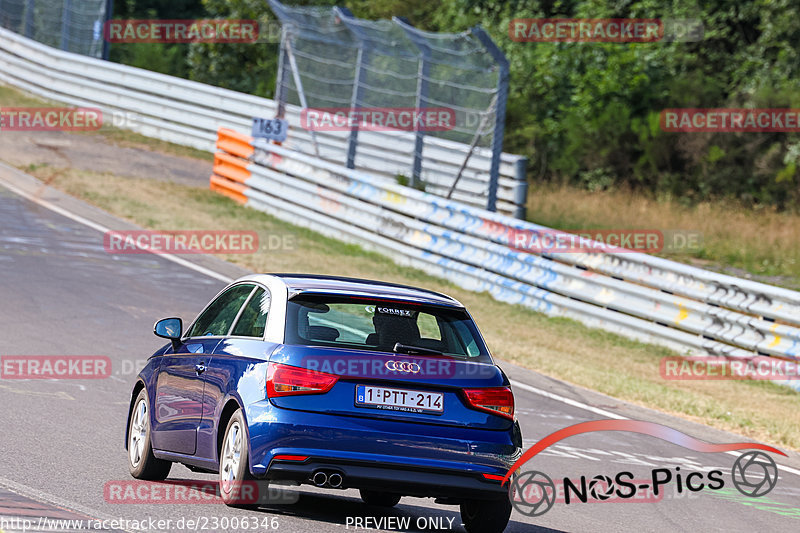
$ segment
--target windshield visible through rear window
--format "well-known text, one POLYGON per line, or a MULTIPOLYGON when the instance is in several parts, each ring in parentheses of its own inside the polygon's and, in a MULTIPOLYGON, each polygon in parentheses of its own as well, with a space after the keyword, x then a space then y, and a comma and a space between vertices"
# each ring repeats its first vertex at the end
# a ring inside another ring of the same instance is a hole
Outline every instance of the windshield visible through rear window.
POLYGON ((323 346, 376 351, 393 352, 397 343, 414 353, 421 355, 442 355, 459 357, 488 362, 490 357, 474 323, 464 309, 390 301, 303 294, 288 302, 285 342, 289 344, 323 346))

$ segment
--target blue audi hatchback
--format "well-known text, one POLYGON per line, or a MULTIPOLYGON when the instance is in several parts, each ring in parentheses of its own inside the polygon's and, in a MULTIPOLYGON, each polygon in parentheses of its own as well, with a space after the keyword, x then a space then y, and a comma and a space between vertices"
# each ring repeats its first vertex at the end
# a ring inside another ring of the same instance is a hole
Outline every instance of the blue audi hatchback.
POLYGON ((267 274, 242 277, 220 292, 185 331, 179 317, 157 321, 154 333, 171 341, 149 358, 132 390, 125 442, 132 476, 140 479, 165 480, 174 461, 197 471, 218 473, 224 502, 237 505, 241 487, 250 480, 311 485, 332 489, 359 489, 362 499, 371 505, 394 506, 403 496, 434 497, 438 503, 460 505, 462 519, 468 532, 503 532, 512 509, 501 479, 521 453, 522 439, 514 411, 514 399, 509 381, 493 359, 468 311, 455 299, 424 289, 367 280, 309 275, 267 274))

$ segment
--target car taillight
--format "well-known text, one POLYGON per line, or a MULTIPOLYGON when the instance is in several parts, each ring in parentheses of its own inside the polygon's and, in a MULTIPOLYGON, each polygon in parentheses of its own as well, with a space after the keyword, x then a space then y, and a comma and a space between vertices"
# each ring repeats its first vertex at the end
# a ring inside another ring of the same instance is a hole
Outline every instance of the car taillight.
POLYGON ((468 401, 473 407, 506 417, 513 420, 514 414, 514 398, 511 389, 507 387, 497 387, 493 388, 471 389, 465 389, 464 393, 468 401))
MULTIPOLYGON (((274 455, 273 460, 303 462, 307 460, 309 456, 292 455, 284 454, 274 455)), ((504 478, 501 476, 497 476, 502 480, 504 478)), ((484 474, 485 476, 488 474, 484 474)))
POLYGON ((290 395, 317 394, 328 392, 338 380, 338 376, 322 372, 275 363, 269 363, 267 375, 267 396, 271 398, 290 395))

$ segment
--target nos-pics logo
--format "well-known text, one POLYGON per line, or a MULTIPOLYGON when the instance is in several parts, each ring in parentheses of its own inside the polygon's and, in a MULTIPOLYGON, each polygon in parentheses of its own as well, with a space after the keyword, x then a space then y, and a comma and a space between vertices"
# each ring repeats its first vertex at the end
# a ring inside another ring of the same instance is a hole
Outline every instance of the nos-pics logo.
POLYGON ((786 456, 778 449, 759 443, 710 444, 696 439, 674 429, 651 422, 627 420, 601 420, 577 424, 558 431, 542 439, 525 453, 512 467, 503 480, 503 484, 509 481, 509 497, 514 509, 527 516, 540 516, 550 510, 556 502, 568 504, 593 502, 660 501, 665 486, 671 484, 677 493, 722 489, 725 485, 723 471, 717 469, 704 472, 683 470, 679 467, 653 469, 648 477, 636 480, 631 472, 618 472, 612 476, 599 474, 589 478, 582 476, 576 479, 564 478, 556 482, 543 472, 531 470, 515 474, 519 468, 536 455, 554 443, 574 435, 599 431, 625 431, 653 436, 701 453, 716 453, 736 450, 751 449, 737 458, 731 470, 731 482, 740 493, 749 497, 760 497, 769 493, 776 485, 778 476, 776 462, 762 450, 786 456))

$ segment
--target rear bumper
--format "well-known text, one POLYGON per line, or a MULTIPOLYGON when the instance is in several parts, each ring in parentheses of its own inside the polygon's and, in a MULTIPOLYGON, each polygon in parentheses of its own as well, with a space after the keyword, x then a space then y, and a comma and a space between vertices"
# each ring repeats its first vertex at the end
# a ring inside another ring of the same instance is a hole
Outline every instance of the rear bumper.
POLYGON ((506 498, 506 487, 500 485, 500 481, 487 479, 477 473, 442 469, 426 470, 404 467, 397 465, 379 465, 347 460, 335 460, 319 457, 311 457, 303 462, 273 460, 264 478, 271 481, 292 481, 311 485, 314 474, 319 471, 339 473, 344 478, 340 488, 368 489, 399 494, 405 496, 450 498, 455 499, 478 499, 485 500, 506 498))
POLYGON ((257 478, 310 483, 314 473, 319 470, 337 471, 344 477, 343 487, 381 490, 407 495, 440 497, 489 499, 507 493, 497 480, 488 479, 483 475, 504 476, 510 467, 521 455, 522 438, 517 423, 508 430, 492 430, 413 423, 308 412, 277 408, 267 400, 249 405, 246 409, 250 442, 250 469, 257 478), (307 457, 303 462, 274 459, 282 455, 307 457))

